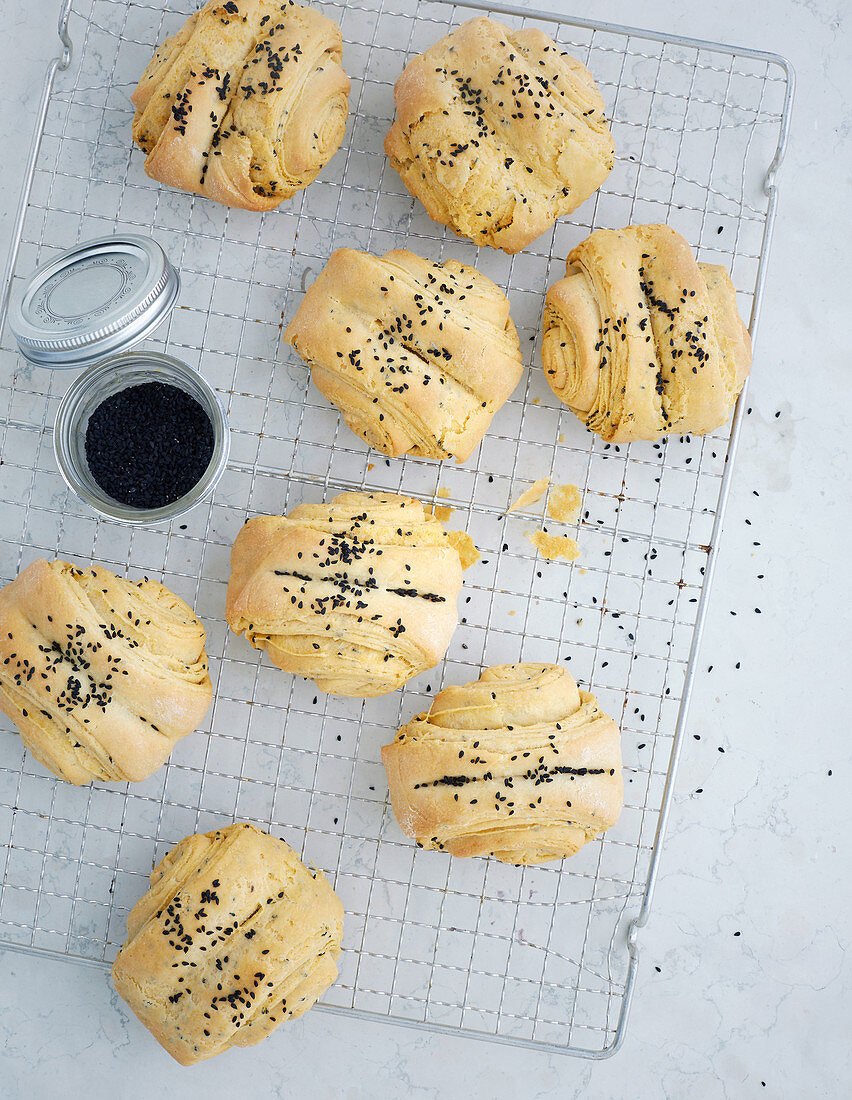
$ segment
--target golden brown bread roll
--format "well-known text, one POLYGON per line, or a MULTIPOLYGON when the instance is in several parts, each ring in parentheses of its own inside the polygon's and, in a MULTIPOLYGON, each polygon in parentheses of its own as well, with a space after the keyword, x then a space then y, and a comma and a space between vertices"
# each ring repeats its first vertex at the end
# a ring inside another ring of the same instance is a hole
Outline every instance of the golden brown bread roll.
POLYGON ((347 122, 350 81, 341 68, 342 38, 338 25, 309 7, 279 0, 211 0, 158 48, 132 97, 136 110, 132 131, 134 141, 148 154, 145 169, 149 176, 167 185, 206 196, 225 205, 255 211, 271 210, 313 181, 340 146, 347 122))
POLYGON ((607 441, 655 440, 668 434, 705 434, 726 422, 745 382, 751 362, 750 336, 737 311, 736 292, 725 268, 697 262, 684 237, 666 225, 638 225, 619 230, 598 230, 573 250, 568 257, 567 276, 548 290, 544 315, 543 366, 554 393, 594 432, 607 441))
POLYGON ((333 252, 325 269, 313 283, 284 336, 311 367, 314 382, 325 397, 339 408, 348 426, 370 445, 393 457, 409 453, 429 458, 465 460, 480 443, 495 413, 505 403, 521 377, 522 361, 507 298, 491 280, 453 259, 437 265, 406 250, 391 251, 381 258, 344 248, 333 252))
POLYGON ((412 677, 433 666, 444 656, 457 623, 457 598, 462 586, 462 559, 452 536, 417 500, 388 493, 343 493, 325 504, 300 504, 286 516, 261 516, 246 522, 234 543, 225 614, 230 627, 257 648, 266 650, 276 666, 314 681, 321 690, 345 696, 372 697, 396 690, 412 677))
POLYGON ((77 785, 93 780, 142 782, 164 763, 178 740, 197 728, 212 699, 203 627, 186 604, 162 585, 146 578, 133 583, 97 566, 82 571, 63 561, 36 560, 0 592, 0 708, 16 724, 27 747, 42 764, 59 777, 77 785))
POLYGON ((582 846, 617 822, 622 804, 620 734, 615 722, 601 712, 593 695, 579 690, 570 673, 556 665, 525 664, 489 667, 476 682, 444 688, 434 699, 430 709, 402 727, 395 741, 382 750, 393 810, 402 831, 424 848, 445 850, 456 856, 488 856, 513 864, 535 864, 574 855, 582 846))
POLYGON ((342 904, 321 872, 310 872, 287 844, 248 824, 238 823, 219 831, 189 836, 176 845, 151 873, 151 887, 128 915, 127 938, 112 967, 116 990, 163 1047, 182 1065, 190 1065, 214 1056, 231 1047, 253 1045, 268 1036, 281 1022, 303 1015, 336 979, 343 920, 342 904))
POLYGON ((480 245, 489 245, 516 254, 548 229, 558 216, 572 212, 601 185, 614 166, 613 141, 603 113, 604 103, 589 71, 538 29, 513 30, 486 17, 471 19, 416 58, 406 68, 394 87, 397 116, 385 140, 385 150, 409 191, 422 202, 430 216, 480 245))

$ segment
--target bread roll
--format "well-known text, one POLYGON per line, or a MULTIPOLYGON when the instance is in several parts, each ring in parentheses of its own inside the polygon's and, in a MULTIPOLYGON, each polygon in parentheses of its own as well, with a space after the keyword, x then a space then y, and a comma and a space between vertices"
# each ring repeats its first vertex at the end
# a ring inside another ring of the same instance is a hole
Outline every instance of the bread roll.
POLYGON ((136 109, 132 130, 133 139, 147 155, 145 170, 149 176, 171 187, 203 195, 225 205, 259 212, 272 209, 312 182, 341 145, 347 120, 350 82, 341 66, 342 38, 338 25, 309 7, 279 0, 211 0, 158 48, 131 98, 136 109))
POLYGON ((285 332, 285 338, 311 367, 315 386, 340 410, 348 426, 367 443, 393 458, 408 453, 429 458, 466 460, 481 441, 493 417, 515 388, 523 371, 519 344, 506 296, 490 279, 452 259, 437 265, 406 250, 391 251, 381 258, 344 248, 333 253, 285 332))
POLYGON ((444 656, 458 621, 457 598, 462 586, 462 559, 452 536, 417 500, 388 493, 343 493, 325 504, 301 504, 285 516, 264 516, 246 522, 232 549, 226 616, 231 629, 257 648, 266 650, 276 666, 314 681, 321 690, 343 696, 372 697, 396 690, 412 677, 434 666, 444 656))
POLYGON ((302 1016, 337 978, 344 908, 323 874, 308 869, 287 844, 248 824, 237 823, 224 829, 185 838, 170 851, 151 873, 151 887, 128 915, 127 938, 113 965, 112 975, 118 993, 168 1053, 184 1066, 212 1057, 233 1046, 251 1046, 268 1036, 281 1022, 302 1016))
POLYGON ((479 245, 490 245, 509 253, 519 252, 548 229, 560 215, 571 213, 602 184, 615 164, 612 137, 604 115, 604 103, 589 71, 541 31, 533 28, 515 30, 481 16, 467 22, 410 62, 396 83, 394 93, 397 116, 385 140, 385 150, 409 191, 424 204, 429 216, 479 245))
POLYGON ((569 254, 566 277, 548 289, 544 314, 543 365, 553 392, 594 432, 609 442, 625 443, 638 440, 656 440, 668 434, 704 434, 726 423, 747 376, 752 358, 749 333, 738 314, 735 289, 725 268, 697 262, 685 238, 666 225, 638 225, 619 230, 598 230, 569 254))
POLYGON ((162 585, 146 578, 132 583, 99 566, 81 570, 64 561, 36 560, 0 592, 0 708, 15 723, 32 755, 58 777, 78 785, 94 780, 139 782, 149 777, 165 762, 177 741, 198 727, 211 701, 212 691, 204 645, 206 633, 189 606, 162 585))
POLYGON ((433 700, 431 708, 401 728, 396 740, 382 750, 393 810, 402 831, 424 848, 444 850, 458 857, 489 856, 506 863, 530 865, 568 857, 617 822, 622 804, 620 733, 614 721, 600 711, 594 696, 579 689, 569 673, 557 665, 522 664, 487 668, 476 682, 444 688, 433 700))

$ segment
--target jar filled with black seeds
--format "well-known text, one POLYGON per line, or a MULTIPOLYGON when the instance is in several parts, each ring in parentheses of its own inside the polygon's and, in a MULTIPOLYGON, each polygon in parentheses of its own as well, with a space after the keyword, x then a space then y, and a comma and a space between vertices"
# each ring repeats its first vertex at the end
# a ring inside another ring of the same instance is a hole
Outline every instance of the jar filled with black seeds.
POLYGON ((134 524, 155 523, 182 514, 210 494, 224 471, 228 458, 229 436, 226 415, 214 390, 198 372, 176 359, 154 353, 130 351, 101 361, 78 376, 60 405, 53 433, 57 464, 66 482, 81 498, 106 517, 134 524))
POLYGON ((85 439, 85 453, 91 474, 103 490, 120 503, 146 509, 160 508, 173 503, 191 491, 206 471, 214 450, 214 431, 209 415, 194 397, 172 384, 154 381, 130 386, 106 398, 89 416, 85 439))

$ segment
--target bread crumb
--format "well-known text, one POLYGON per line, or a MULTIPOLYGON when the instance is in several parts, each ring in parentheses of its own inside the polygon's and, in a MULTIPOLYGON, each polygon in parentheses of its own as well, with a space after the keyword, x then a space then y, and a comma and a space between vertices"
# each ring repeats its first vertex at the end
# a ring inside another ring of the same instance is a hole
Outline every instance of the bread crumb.
POLYGON ((547 513, 553 519, 569 523, 575 523, 579 517, 581 506, 581 496, 578 486, 570 484, 553 485, 548 502, 547 513))
POLYGON ((441 487, 437 489, 437 496, 445 499, 450 497, 450 492, 447 488, 441 487))
POLYGON ((565 438, 563 433, 558 436, 558 442, 560 443, 564 443, 565 438))
POLYGON ((373 470, 375 465, 374 463, 368 463, 367 468, 368 472, 373 470))
POLYGON ((550 483, 550 478, 546 477, 536 481, 513 502, 509 505, 507 512, 524 509, 537 502, 544 496, 550 483))
POLYGON ((525 532, 525 536, 536 548, 541 555, 548 560, 555 560, 564 558, 570 561, 576 560, 581 555, 576 541, 565 535, 549 535, 544 529, 531 532, 525 532))
POLYGON ((428 514, 432 515, 441 522, 445 523, 451 518, 453 511, 451 507, 436 505, 428 505, 424 507, 428 514))
POLYGON ((450 531, 447 533, 450 544, 457 550, 461 561, 462 569, 466 570, 480 560, 480 556, 471 537, 467 533, 460 531, 450 531))
POLYGON ((532 403, 533 405, 537 405, 539 404, 541 399, 537 397, 533 399, 532 403))

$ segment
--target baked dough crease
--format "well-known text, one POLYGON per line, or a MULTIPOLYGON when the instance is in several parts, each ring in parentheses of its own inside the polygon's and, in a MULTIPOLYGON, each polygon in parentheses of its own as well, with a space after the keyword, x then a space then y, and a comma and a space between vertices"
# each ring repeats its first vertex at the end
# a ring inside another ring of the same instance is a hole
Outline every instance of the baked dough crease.
POLYGON ((477 682, 446 687, 434 697, 430 710, 413 718, 382 751, 393 810, 402 831, 425 849, 440 849, 459 857, 488 856, 509 864, 528 865, 566 858, 617 822, 623 799, 620 735, 615 722, 600 711, 594 696, 579 689, 569 673, 557 665, 524 663, 487 668, 477 682))
POLYGON ((344 493, 323 504, 300 504, 287 515, 257 517, 245 523, 233 546, 225 615, 232 630, 269 655, 274 665, 314 681, 321 690, 342 696, 371 697, 393 692, 414 676, 434 666, 444 656, 458 621, 457 600, 462 584, 461 533, 449 531, 416 500, 391 493, 344 493))
POLYGON ((345 248, 332 253, 327 266, 309 289, 284 337, 311 367, 314 384, 340 410, 348 426, 367 443, 387 455, 397 457, 408 453, 428 458, 466 460, 481 441, 496 411, 505 403, 521 377, 522 363, 517 334, 509 315, 509 301, 497 285, 477 271, 452 259, 437 265, 406 250, 389 251, 383 258, 345 248))
POLYGON ((669 434, 705 434, 727 422, 752 364, 749 332, 738 314, 735 289, 725 267, 697 262, 685 238, 666 225, 634 225, 622 230, 598 230, 569 253, 566 277, 548 289, 544 313, 543 366, 554 393, 595 433, 607 441, 620 443, 658 439, 669 434))
POLYGON ((164 586, 146 578, 132 583, 99 566, 81 570, 61 560, 49 562, 40 558, 0 591, 0 709, 14 722, 32 755, 58 777, 78 785, 94 780, 139 782, 149 777, 165 762, 177 741, 198 727, 212 699, 203 628, 190 607, 164 586))
POLYGON ((604 182, 614 165, 614 147, 601 96, 589 71, 539 29, 515 30, 481 16, 468 21, 411 61, 395 84, 396 118, 385 140, 385 150, 408 190, 423 203, 429 216, 479 245, 490 245, 511 254, 519 252, 548 229, 558 216, 572 212, 604 182))
POLYGON ((342 142, 348 115, 349 80, 341 67, 342 37, 338 25, 310 7, 279 0, 210 0, 157 49, 131 98, 136 109, 131 136, 147 155, 145 173, 164 184, 207 197, 225 205, 259 212, 272 209, 312 182, 342 142))
POLYGON ((231 1047, 253 1045, 268 1036, 281 1022, 302 1016, 335 981, 342 935, 343 905, 321 872, 309 870, 286 843, 248 824, 237 823, 221 830, 186 837, 152 870, 150 888, 128 915, 127 938, 111 968, 116 990, 165 1050, 183 1066, 213 1057, 231 1047))

